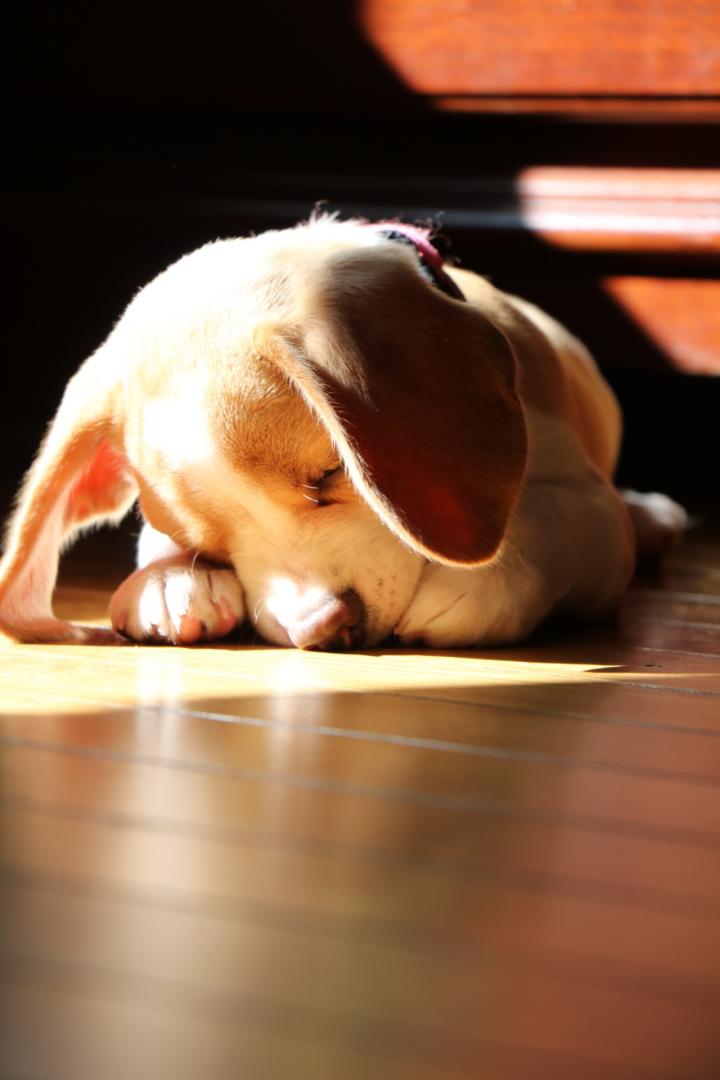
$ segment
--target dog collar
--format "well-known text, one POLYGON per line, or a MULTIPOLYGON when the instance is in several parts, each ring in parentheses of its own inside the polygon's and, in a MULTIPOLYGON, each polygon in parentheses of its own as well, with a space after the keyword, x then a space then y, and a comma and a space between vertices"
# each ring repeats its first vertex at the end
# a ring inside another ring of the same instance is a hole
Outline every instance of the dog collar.
POLYGON ((368 227, 392 241, 404 244, 414 248, 420 263, 421 270, 426 278, 447 295, 458 300, 465 301, 465 296, 457 285, 443 268, 445 259, 430 241, 430 230, 406 223, 389 221, 369 224, 368 227))

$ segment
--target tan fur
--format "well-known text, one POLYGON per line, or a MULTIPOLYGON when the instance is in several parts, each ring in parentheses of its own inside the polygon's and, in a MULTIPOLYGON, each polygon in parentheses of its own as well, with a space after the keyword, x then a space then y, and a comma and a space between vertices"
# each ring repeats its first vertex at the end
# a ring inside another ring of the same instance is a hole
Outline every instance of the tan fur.
POLYGON ((182 259, 140 292, 104 345, 72 381, 17 504, 0 569, 0 630, 24 641, 93 641, 118 639, 55 619, 50 608, 59 551, 88 522, 122 516, 138 494, 147 525, 140 546, 140 567, 117 591, 110 610, 115 630, 133 638, 189 642, 223 636, 247 616, 267 641, 327 648, 376 643, 394 631, 402 640, 454 646, 518 640, 554 609, 600 618, 616 607, 632 568, 634 538, 625 504, 611 484, 620 438, 620 411, 585 348, 548 315, 465 271, 451 270, 468 303, 447 297, 421 275, 415 252, 355 223, 321 219, 296 229, 210 245, 182 259))

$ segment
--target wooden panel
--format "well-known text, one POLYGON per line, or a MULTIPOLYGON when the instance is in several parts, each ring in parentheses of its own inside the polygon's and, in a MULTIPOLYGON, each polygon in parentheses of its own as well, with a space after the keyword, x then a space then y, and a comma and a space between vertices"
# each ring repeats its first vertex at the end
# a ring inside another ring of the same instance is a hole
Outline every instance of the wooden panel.
POLYGON ((650 0, 587 0, 579 5, 550 0, 363 0, 359 15, 369 39, 408 86, 423 95, 672 95, 703 96, 720 94, 720 10, 714 0, 678 0, 660 5, 650 0))

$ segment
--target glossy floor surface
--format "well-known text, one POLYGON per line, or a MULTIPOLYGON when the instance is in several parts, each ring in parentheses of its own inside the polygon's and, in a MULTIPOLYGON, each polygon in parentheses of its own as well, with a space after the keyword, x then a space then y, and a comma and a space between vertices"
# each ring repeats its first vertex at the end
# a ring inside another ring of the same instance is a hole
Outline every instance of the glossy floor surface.
MULTIPOLYGON (((165 648, 77 648, 0 645, 0 741, 2 748, 2 1077, 11 1080, 461 1080, 709 1080, 720 1075, 720 541, 701 528, 661 572, 634 584, 618 625, 597 630, 557 625, 526 647, 499 652, 445 654, 386 650, 351 655, 304 653, 261 647, 165 648)), ((60 592, 60 610, 86 620, 101 611, 113 573, 77 575, 60 592)))

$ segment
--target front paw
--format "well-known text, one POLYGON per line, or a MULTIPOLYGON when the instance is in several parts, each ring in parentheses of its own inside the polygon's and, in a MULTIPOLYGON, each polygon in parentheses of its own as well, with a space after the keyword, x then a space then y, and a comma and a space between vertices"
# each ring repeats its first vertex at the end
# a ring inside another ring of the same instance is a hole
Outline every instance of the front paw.
POLYGON ((123 582, 113 595, 110 606, 110 616, 115 630, 138 642, 155 641, 186 645, 221 638, 230 633, 245 617, 242 588, 234 572, 187 556, 173 556, 152 563, 136 571, 123 582))

